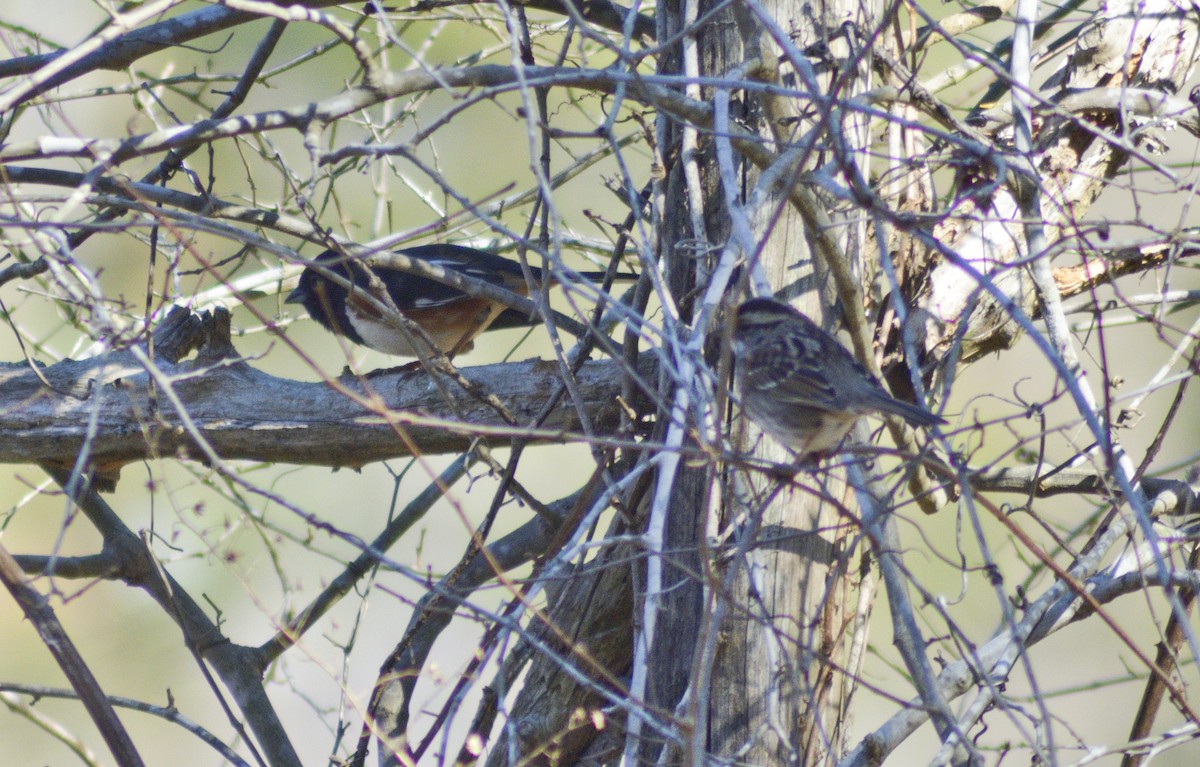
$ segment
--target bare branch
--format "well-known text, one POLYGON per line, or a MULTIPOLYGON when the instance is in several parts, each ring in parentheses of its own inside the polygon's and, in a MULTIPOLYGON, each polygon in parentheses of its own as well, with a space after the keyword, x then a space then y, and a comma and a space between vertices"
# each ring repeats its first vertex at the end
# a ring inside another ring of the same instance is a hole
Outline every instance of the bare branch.
POLYGON ((42 595, 30 586, 20 568, 6 548, 0 545, 0 580, 22 609, 25 615, 43 639, 45 645, 54 656, 64 674, 70 681, 109 747, 117 763, 123 767, 139 767, 144 764, 136 747, 115 712, 97 680, 42 595))
MULTIPOLYGON (((213 328, 221 313, 203 320, 204 339, 195 358, 172 363, 169 352, 157 360, 155 377, 129 352, 121 351, 81 361, 66 360, 35 372, 20 364, 0 368, 0 428, 7 436, 0 444, 0 462, 36 462, 70 467, 83 449, 98 474, 112 476, 124 463, 167 454, 204 460, 211 450, 226 460, 248 459, 356 468, 388 457, 463 452, 478 436, 523 437, 536 442, 580 440, 577 411, 567 403, 556 409, 538 430, 513 426, 472 394, 451 387, 454 399, 448 403, 423 371, 389 371, 363 378, 343 377, 324 383, 302 383, 267 375, 233 356, 226 319, 223 332, 213 328), (154 392, 155 381, 166 380, 198 431, 188 431, 173 403, 154 392), (96 397, 103 402, 93 432, 88 431, 96 397)), ((559 381, 557 367, 535 361, 470 369, 464 373, 474 384, 506 403, 519 424, 531 420, 542 404, 528 393, 549 390, 559 381)), ((578 373, 579 389, 598 437, 614 435, 623 412, 617 402, 625 372, 616 362, 588 362, 578 373)))

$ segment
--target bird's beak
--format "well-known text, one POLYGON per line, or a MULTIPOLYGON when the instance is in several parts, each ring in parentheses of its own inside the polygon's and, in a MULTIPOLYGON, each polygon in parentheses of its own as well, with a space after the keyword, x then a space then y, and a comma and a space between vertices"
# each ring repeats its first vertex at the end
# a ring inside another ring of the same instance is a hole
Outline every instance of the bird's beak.
POLYGON ((300 304, 304 302, 305 296, 305 291, 301 288, 296 288, 288 294, 288 296, 284 299, 284 303, 291 304, 300 304))

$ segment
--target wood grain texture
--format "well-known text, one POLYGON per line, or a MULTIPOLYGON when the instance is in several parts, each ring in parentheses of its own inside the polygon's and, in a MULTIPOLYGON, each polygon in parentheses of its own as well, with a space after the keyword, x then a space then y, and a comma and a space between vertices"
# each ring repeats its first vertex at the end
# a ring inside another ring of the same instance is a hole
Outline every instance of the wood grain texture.
POLYGON ((248 460, 356 468, 375 461, 414 454, 438 454, 464 450, 481 434, 503 438, 521 436, 540 442, 611 438, 620 424, 619 395, 624 374, 620 364, 606 360, 585 362, 576 379, 582 408, 565 399, 537 429, 527 429, 549 394, 560 385, 560 368, 553 362, 538 360, 491 365, 460 370, 478 391, 497 397, 514 419, 509 423, 477 393, 469 393, 447 376, 416 370, 388 370, 359 377, 345 375, 326 382, 303 382, 271 376, 238 359, 228 339, 228 316, 173 314, 155 334, 155 353, 149 366, 146 348, 123 350, 83 360, 68 360, 36 369, 24 364, 0 364, 0 462, 72 467, 83 450, 87 465, 99 475, 113 478, 123 464, 162 455, 203 460, 248 460), (579 411, 589 413, 591 435, 580 434, 579 411))

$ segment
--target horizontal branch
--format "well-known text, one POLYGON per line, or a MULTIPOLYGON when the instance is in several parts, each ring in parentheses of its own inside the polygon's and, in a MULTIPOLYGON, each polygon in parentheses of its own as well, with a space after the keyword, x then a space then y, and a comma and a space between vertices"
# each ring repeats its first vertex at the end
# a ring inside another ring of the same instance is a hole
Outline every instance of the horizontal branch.
MULTIPOLYGON (((1190 101, 1155 89, 1122 87, 1103 87, 1069 90, 1032 105, 1038 115, 1059 114, 1088 115, 1094 118, 1099 115, 1121 115, 1123 120, 1127 114, 1164 121, 1174 121, 1194 136, 1200 136, 1200 119, 1195 105, 1190 101)), ((976 121, 985 124, 991 132, 1012 123, 1012 104, 1007 102, 974 117, 976 121)))
MULTIPOLYGON (((0 60, 0 79, 26 75, 28 80, 16 94, 7 94, 11 107, 32 99, 83 75, 99 70, 121 71, 142 58, 214 33, 259 20, 263 16, 243 10, 216 6, 203 8, 130 30, 88 51, 66 49, 43 54, 21 56, 0 60), (59 64, 56 71, 46 73, 49 68, 69 59, 69 63, 59 64)), ((559 3, 554 0, 527 0, 521 4, 548 11, 574 13, 599 27, 619 32, 625 27, 631 9, 605 0, 590 0, 582 5, 559 3)), ((655 28, 654 19, 639 12, 634 21, 634 32, 637 37, 653 39, 655 28)), ((313 9, 336 6, 341 0, 308 0, 303 6, 313 9)), ((415 11, 423 10, 422 5, 433 7, 450 3, 419 3, 415 11)))
MULTIPOLYGON (((1022 467, 1002 467, 971 474, 970 485, 976 491, 1026 494, 1039 498, 1065 494, 1076 495, 1094 495, 1116 497, 1120 493, 1111 479, 1086 469, 1062 469, 1026 466, 1022 467)), ((1166 478, 1144 477, 1140 480, 1144 491, 1153 502, 1153 514, 1190 515, 1200 508, 1200 498, 1192 487, 1185 481, 1166 478)))
MULTIPOLYGON (((327 125, 380 103, 417 93, 450 89, 481 89, 489 92, 473 95, 481 99, 507 91, 539 87, 575 88, 610 94, 623 86, 626 98, 658 108, 682 120, 703 124, 711 122, 711 109, 704 102, 682 96, 672 89, 689 83, 685 77, 639 76, 610 69, 566 68, 542 66, 525 67, 520 71, 500 64, 469 67, 380 73, 378 82, 352 89, 325 99, 295 107, 222 118, 208 118, 126 138, 68 137, 45 136, 26 142, 0 145, 0 160, 7 162, 38 159, 107 157, 112 164, 169 150, 184 150, 213 141, 269 131, 288 129, 309 134, 313 128, 327 125)), ((766 90, 771 88, 747 81, 734 83, 739 89, 766 90)), ((796 91, 773 89, 788 93, 796 91)))
MULTIPOLYGON (((122 708, 147 714, 178 726, 183 730, 194 735, 219 754, 221 758, 236 767, 250 767, 249 763, 240 757, 234 749, 223 741, 217 734, 205 728, 184 714, 174 706, 157 705, 133 698, 106 694, 105 699, 115 708, 122 708)), ((79 700, 79 695, 73 690, 36 685, 5 682, 0 684, 0 694, 6 693, 31 697, 30 707, 44 699, 79 700)))
MULTIPOLYGON (((1077 263, 1053 269, 1054 280, 1064 298, 1091 291, 1098 285, 1111 283, 1121 276, 1146 272, 1171 260, 1178 261, 1187 258, 1194 258, 1200 253, 1199 249, 1178 238, 1173 237, 1161 242, 1145 243, 1104 252, 1089 252, 1077 263)), ((1105 305, 1112 307, 1119 305, 1119 300, 1109 300, 1105 305)))
POLYGON ((558 365, 540 360, 468 368, 459 372, 488 397, 466 392, 449 377, 420 370, 394 369, 359 377, 345 375, 325 382, 306 383, 268 375, 238 358, 229 341, 227 312, 198 316, 177 308, 157 330, 153 366, 144 365, 145 349, 125 350, 35 369, 23 364, 0 364, 0 462, 72 467, 82 451, 88 466, 110 482, 125 463, 162 456, 200 459, 247 460, 355 468, 387 458, 464 451, 477 436, 516 437, 541 442, 612 438, 621 423, 621 406, 617 400, 626 373, 618 362, 589 361, 580 368, 575 386, 582 403, 563 402, 536 430, 526 429, 561 379, 558 365), (579 411, 589 413, 592 435, 579 434, 579 411), (194 349, 197 355, 177 362, 194 349), (508 422, 497 411, 512 415, 508 422))

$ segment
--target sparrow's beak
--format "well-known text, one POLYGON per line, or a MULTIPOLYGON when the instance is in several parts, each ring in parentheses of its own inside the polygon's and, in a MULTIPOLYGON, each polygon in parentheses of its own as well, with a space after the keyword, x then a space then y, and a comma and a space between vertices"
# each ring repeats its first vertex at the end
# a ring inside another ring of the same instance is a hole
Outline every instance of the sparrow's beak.
POLYGON ((287 297, 284 299, 284 303, 291 304, 302 304, 306 297, 307 291, 299 287, 289 293, 287 297))

